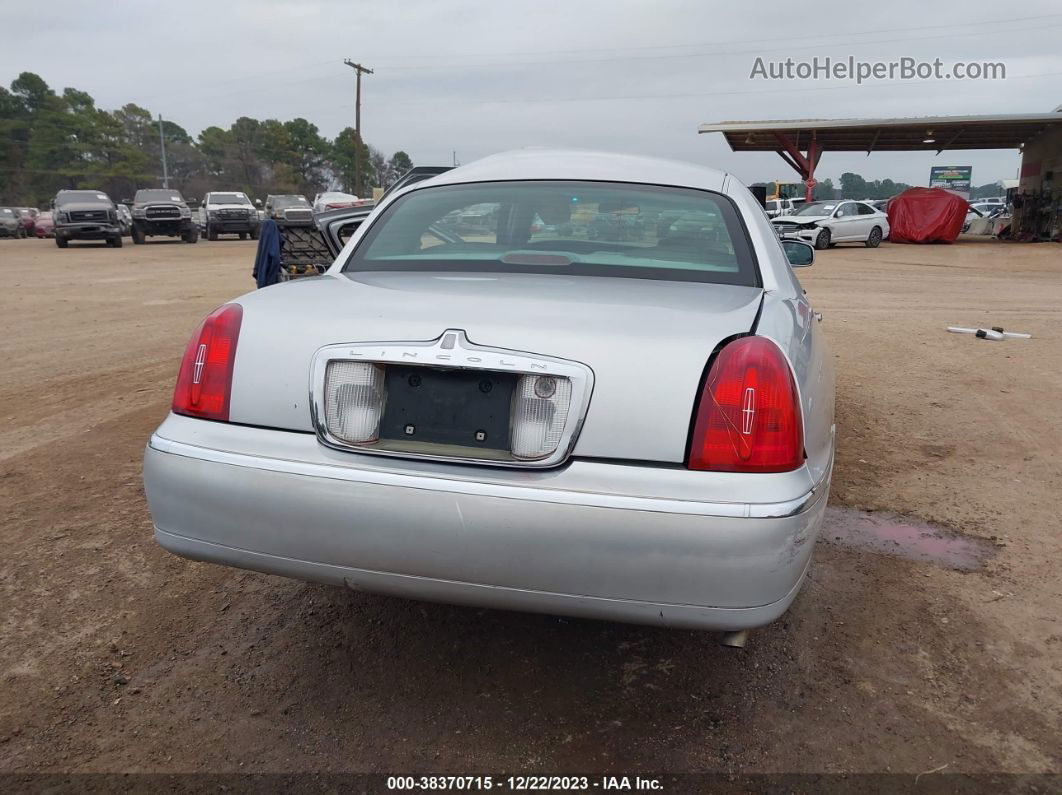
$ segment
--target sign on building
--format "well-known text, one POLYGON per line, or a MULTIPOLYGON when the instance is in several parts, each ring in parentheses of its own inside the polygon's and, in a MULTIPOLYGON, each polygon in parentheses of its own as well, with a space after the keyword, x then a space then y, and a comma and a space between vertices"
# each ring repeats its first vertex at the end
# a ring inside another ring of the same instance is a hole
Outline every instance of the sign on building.
POLYGON ((932 166, 930 176, 929 187, 942 188, 961 195, 968 200, 970 195, 972 175, 972 166, 932 166))

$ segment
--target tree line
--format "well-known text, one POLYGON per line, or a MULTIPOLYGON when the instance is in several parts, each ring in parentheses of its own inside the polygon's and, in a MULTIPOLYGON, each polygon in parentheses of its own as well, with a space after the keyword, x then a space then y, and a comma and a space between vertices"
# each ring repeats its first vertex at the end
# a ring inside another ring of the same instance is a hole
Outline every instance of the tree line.
MULTIPOLYGON (((817 181, 813 189, 813 200, 818 201, 841 199, 860 199, 881 200, 888 199, 914 186, 888 179, 880 180, 867 180, 860 175, 850 172, 843 172, 840 177, 839 189, 830 178, 817 181)), ((970 195, 971 200, 999 196, 1005 192, 998 181, 971 188, 970 195)), ((796 183, 800 189, 794 194, 803 198, 803 184, 796 183)), ((754 186, 769 186, 769 183, 753 183, 754 186)))
POLYGON ((162 186, 161 148, 164 140, 169 184, 188 197, 200 197, 210 190, 240 190, 257 199, 269 194, 298 193, 309 195, 331 189, 355 193, 355 174, 359 167, 363 193, 374 187, 385 187, 413 165, 407 153, 399 151, 388 157, 373 146, 358 141, 353 127, 344 129, 332 141, 321 135, 317 127, 302 117, 286 121, 240 117, 227 128, 208 126, 195 139, 177 123, 167 120, 160 123, 149 110, 131 103, 110 111, 98 108, 90 94, 70 87, 57 94, 39 75, 24 71, 7 88, 0 87, 0 205, 45 206, 59 189, 99 189, 117 200, 130 197, 137 189, 162 186))
MULTIPOLYGON (((895 182, 889 179, 869 181, 858 175, 850 172, 846 172, 841 175, 841 197, 856 199, 864 198, 871 199, 888 199, 913 186, 905 183, 895 182)), ((981 198, 1001 196, 1005 191, 998 181, 975 187, 971 185, 970 196, 971 200, 981 198)))

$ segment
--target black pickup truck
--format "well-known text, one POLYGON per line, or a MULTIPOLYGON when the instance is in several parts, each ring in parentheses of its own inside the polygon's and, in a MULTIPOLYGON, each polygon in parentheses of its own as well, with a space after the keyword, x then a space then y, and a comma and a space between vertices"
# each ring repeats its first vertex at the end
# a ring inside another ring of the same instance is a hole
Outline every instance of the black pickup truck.
POLYGON ((185 200, 178 191, 170 189, 143 189, 137 191, 132 202, 132 223, 131 236, 134 244, 144 244, 148 236, 158 236, 179 237, 187 243, 197 243, 199 236, 198 226, 193 222, 191 212, 185 200))
POLYGON ((106 193, 95 190, 59 190, 52 204, 56 245, 60 248, 66 248, 70 240, 105 240, 110 247, 122 247, 122 235, 116 206, 106 193))

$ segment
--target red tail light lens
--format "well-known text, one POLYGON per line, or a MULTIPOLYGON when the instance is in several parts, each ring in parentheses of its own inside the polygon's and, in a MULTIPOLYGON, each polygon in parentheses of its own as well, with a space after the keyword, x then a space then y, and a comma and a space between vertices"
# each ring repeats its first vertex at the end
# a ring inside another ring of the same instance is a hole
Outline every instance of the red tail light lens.
POLYGON ((798 468, 804 462, 802 419, 797 389, 789 364, 778 347, 767 338, 751 336, 738 339, 726 345, 719 353, 711 367, 698 404, 689 462, 689 469, 735 472, 784 472, 798 468))
POLYGON ((228 422, 234 361, 242 319, 242 307, 237 304, 226 304, 216 310, 205 319, 188 344, 179 371, 172 404, 173 413, 228 422))

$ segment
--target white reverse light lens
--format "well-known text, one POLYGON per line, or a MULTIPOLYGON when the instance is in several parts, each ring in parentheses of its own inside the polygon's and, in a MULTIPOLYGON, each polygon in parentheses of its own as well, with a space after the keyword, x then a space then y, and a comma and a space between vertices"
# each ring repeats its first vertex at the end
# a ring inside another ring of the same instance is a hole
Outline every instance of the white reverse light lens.
POLYGON ((524 459, 540 459, 552 454, 559 445, 568 415, 571 395, 571 381, 565 377, 553 376, 523 375, 518 382, 513 396, 511 450, 514 457, 524 459))
POLYGON ((384 369, 380 366, 364 362, 332 361, 327 365, 324 388, 326 429, 337 439, 352 444, 362 444, 377 440, 385 398, 384 381, 384 369))

